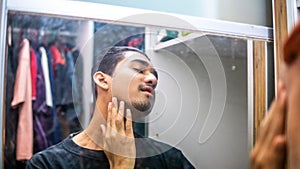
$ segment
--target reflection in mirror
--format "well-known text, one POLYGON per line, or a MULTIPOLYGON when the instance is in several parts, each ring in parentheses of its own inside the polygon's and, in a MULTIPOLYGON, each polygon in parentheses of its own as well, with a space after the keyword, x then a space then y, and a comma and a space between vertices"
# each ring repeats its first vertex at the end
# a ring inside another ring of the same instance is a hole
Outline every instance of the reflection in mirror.
MULTIPOLYGON (((229 168, 234 169, 247 168, 248 163, 247 102, 247 40, 243 39, 205 34, 197 32, 149 27, 127 25, 116 23, 109 23, 16 13, 9 13, 8 22, 6 94, 4 168, 24 168, 25 163, 32 155, 45 149, 61 141, 71 134, 86 128, 93 113, 95 98, 91 97, 94 93, 94 84, 91 80, 91 68, 98 65, 102 55, 112 46, 126 46, 135 47, 147 53, 159 75, 159 80, 156 91, 156 100, 152 112, 145 118, 134 123, 134 129, 136 133, 171 145, 181 150, 185 157, 197 168, 229 168)), ((147 151, 141 153, 147 154, 147 151)))
POLYGON ((156 104, 148 119, 149 125, 149 136, 169 143, 183 150, 184 152, 197 168, 248 168, 248 135, 247 88, 247 40, 243 39, 212 35, 207 35, 203 33, 194 32, 186 36, 164 42, 153 42, 155 51, 151 53, 152 60, 153 64, 157 67, 160 79, 157 89, 157 93, 156 104))
MULTIPOLYGON (((92 64, 88 61, 93 59, 93 55, 100 55, 104 48, 115 46, 129 46, 138 48, 143 51, 144 49, 144 27, 126 26, 87 21, 45 16, 33 15, 10 12, 8 18, 8 39, 7 43, 8 49, 7 57, 6 100, 5 139, 4 154, 5 168, 25 168, 25 163, 32 155, 60 142, 72 133, 82 130, 88 122, 92 115, 92 101, 89 97, 84 100, 82 92, 86 92, 86 85, 90 88, 90 73, 88 73, 89 83, 84 81, 86 70, 91 71, 92 64), (24 57, 31 60, 27 63, 23 63, 24 57), (90 41, 96 46, 91 47, 90 41), (30 88, 23 87, 30 84, 30 88)), ((134 127, 136 131, 144 136, 146 128, 144 123, 136 123, 134 127)))
POLYGON ((31 157, 32 153, 36 153, 46 148, 59 142, 73 132, 78 132, 81 128, 77 117, 81 114, 76 114, 74 104, 80 111, 83 106, 78 103, 74 103, 72 93, 72 80, 75 80, 77 85, 75 88, 78 91, 82 83, 80 79, 74 79, 74 65, 79 55, 79 50, 76 44, 76 40, 79 35, 78 28, 82 25, 84 21, 42 16, 30 15, 15 13, 8 14, 8 40, 6 93, 5 148, 4 156, 5 168, 20 168, 24 167, 24 161, 31 157))

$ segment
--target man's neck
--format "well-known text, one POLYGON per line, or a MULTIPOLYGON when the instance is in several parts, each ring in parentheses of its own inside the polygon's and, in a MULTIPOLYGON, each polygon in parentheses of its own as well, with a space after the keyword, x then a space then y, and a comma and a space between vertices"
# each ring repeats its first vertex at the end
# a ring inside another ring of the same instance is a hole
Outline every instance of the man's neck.
POLYGON ((85 148, 93 150, 104 150, 101 148, 103 147, 99 145, 102 143, 97 143, 97 141, 92 134, 90 134, 85 130, 83 131, 77 135, 73 137, 73 141, 79 146, 85 148))
POLYGON ((105 114, 101 113, 98 111, 94 111, 94 113, 93 117, 90 122, 88 127, 83 131, 77 135, 73 137, 73 141, 78 145, 82 147, 94 150, 102 150, 102 146, 103 138, 100 126, 101 124, 105 124, 105 122, 104 118, 105 114))

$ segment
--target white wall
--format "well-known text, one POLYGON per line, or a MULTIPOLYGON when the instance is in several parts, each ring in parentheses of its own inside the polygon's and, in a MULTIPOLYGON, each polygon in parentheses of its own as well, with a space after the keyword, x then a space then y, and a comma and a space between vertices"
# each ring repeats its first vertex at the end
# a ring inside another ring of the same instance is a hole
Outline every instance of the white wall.
POLYGON ((230 41, 221 38, 225 43, 214 43, 207 39, 199 39, 190 44, 194 49, 202 52, 200 58, 207 60, 201 60, 197 55, 190 53, 190 50, 184 50, 186 47, 178 45, 151 54, 151 58, 154 65, 158 70, 159 74, 159 83, 157 89, 157 101, 151 114, 148 119, 149 123, 149 136, 155 139, 174 145, 183 151, 183 152, 196 167, 202 169, 239 169, 248 168, 248 136, 247 132, 248 126, 247 119, 248 115, 247 110, 247 51, 246 40, 239 40, 234 45, 234 40, 230 41), (217 69, 210 69, 217 66, 215 59, 220 57, 226 80, 225 92, 218 91, 216 82, 222 84, 222 72, 216 72, 217 69), (223 101, 226 103, 223 111, 219 107, 223 101), (212 119, 205 121, 209 114, 212 115, 212 119), (227 100, 222 100, 224 92, 227 100), (209 73, 209 69, 214 71, 209 73))

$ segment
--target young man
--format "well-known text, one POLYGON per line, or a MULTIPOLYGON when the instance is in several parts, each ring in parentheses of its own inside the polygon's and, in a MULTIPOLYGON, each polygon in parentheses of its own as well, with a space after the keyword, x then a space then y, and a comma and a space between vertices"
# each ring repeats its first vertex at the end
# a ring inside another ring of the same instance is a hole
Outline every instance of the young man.
POLYGON ((73 134, 60 143, 34 155, 27 163, 27 169, 36 168, 61 168, 65 169, 80 168, 88 169, 115 168, 121 169, 126 168, 139 168, 158 169, 162 168, 183 169, 194 168, 181 152, 175 148, 163 143, 155 141, 149 138, 144 138, 133 132, 132 121, 145 116, 151 112, 155 99, 155 88, 157 84, 158 75, 148 57, 143 53, 135 48, 123 47, 113 47, 106 53, 101 62, 97 72, 92 76, 96 87, 97 93, 94 113, 89 125, 86 129, 78 134, 73 134))
POLYGON ((281 69, 280 79, 278 83, 278 88, 277 97, 273 103, 266 118, 261 125, 258 139, 255 146, 250 155, 252 169, 283 169, 287 168, 292 169, 300 169, 300 122, 300 106, 299 102, 300 98, 300 78, 299 74, 300 70, 300 46, 299 48, 300 40, 300 20, 297 24, 293 29, 286 41, 283 50, 283 54, 281 69))

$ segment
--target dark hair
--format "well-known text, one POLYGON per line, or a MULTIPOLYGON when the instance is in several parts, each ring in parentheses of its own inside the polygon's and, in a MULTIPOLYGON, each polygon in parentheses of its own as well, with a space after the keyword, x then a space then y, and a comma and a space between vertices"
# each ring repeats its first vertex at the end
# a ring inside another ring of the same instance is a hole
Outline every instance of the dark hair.
POLYGON ((113 74, 116 66, 120 61, 124 59, 125 52, 131 51, 140 53, 141 54, 145 56, 150 60, 148 56, 144 53, 138 49, 136 48, 124 46, 117 46, 109 49, 105 54, 98 67, 97 71, 100 71, 106 74, 111 75, 113 74))
MULTIPOLYGON (((116 67, 119 62, 123 60, 125 56, 125 52, 134 51, 132 52, 137 52, 143 55, 148 59, 150 60, 148 56, 143 52, 140 50, 136 48, 125 46, 115 46, 111 48, 106 52, 105 52, 99 65, 96 71, 100 71, 111 76, 112 76, 116 67)), ((95 86, 95 98, 97 98, 97 89, 95 86)), ((93 73, 95 73, 94 71, 93 73)))

